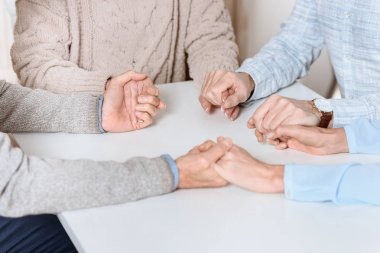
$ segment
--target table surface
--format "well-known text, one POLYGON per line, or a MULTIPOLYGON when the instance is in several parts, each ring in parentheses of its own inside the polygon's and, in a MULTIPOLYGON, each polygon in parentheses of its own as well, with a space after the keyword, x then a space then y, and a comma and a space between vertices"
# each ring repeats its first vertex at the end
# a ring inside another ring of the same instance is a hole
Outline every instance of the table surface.
MULTIPOLYGON (((352 253, 357 252, 376 253, 380 252, 380 209, 369 206, 339 206, 329 203, 299 203, 286 200, 282 194, 257 194, 232 186, 216 189, 181 190, 166 195, 120 205, 61 213, 59 217, 69 235, 80 252, 180 252, 184 253, 205 252, 274 252, 339 252, 352 253)), ((161 95, 168 105, 167 110, 159 115, 154 125, 140 131, 121 134, 87 135, 53 134, 20 134, 14 135, 21 146, 27 153, 44 157, 57 157, 71 159, 85 159, 122 161, 135 156, 143 156, 154 157, 166 153, 176 157, 185 153, 191 148, 207 139, 214 139, 218 136, 231 136, 235 143, 245 148, 258 159, 271 163, 334 164, 352 162, 380 162, 380 156, 343 154, 323 157, 309 155, 292 150, 278 151, 271 146, 257 142, 252 131, 246 127, 247 120, 262 101, 258 101, 254 106, 243 110, 239 118, 234 122, 227 120, 218 109, 211 115, 206 114, 198 104, 198 92, 191 82, 160 86, 161 95)), ((301 84, 296 84, 278 92, 282 95, 302 99, 311 99, 317 97, 315 93, 301 84)))

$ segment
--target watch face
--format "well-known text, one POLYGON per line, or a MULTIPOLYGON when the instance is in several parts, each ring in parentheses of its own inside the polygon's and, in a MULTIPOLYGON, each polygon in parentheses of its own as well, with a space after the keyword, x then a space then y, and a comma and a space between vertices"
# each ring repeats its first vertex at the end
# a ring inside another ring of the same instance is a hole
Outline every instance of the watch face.
POLYGON ((320 111, 325 112, 332 112, 333 110, 331 105, 329 101, 324 99, 316 99, 314 103, 315 103, 315 105, 320 111))

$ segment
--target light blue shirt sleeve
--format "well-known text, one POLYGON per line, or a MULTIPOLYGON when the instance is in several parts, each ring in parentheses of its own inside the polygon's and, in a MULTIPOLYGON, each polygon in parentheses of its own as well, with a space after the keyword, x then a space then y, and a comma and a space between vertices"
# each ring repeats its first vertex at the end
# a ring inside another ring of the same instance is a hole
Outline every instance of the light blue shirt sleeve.
MULTIPOLYGON (((303 165, 289 165, 285 166, 285 174, 284 178, 285 188, 285 195, 288 199, 300 201, 314 201, 318 202, 331 201, 338 204, 371 204, 380 205, 380 164, 360 165, 362 164, 348 164, 344 165, 317 166, 303 165)), ((363 119, 345 127, 345 130, 350 153, 365 153, 380 154, 380 121, 372 122, 363 119)))
POLYGON ((103 129, 102 124, 102 109, 104 100, 104 96, 100 96, 98 100, 98 128, 101 134, 102 133, 106 133, 107 132, 103 129))
POLYGON ((280 33, 275 37, 265 46, 260 51, 257 55, 244 61, 244 62, 237 72, 244 72, 249 74, 255 82, 255 90, 249 101, 242 104, 244 105, 252 103, 252 101, 271 95, 279 89, 291 84, 301 77, 306 75, 311 65, 319 56, 324 43, 323 37, 319 28, 318 21, 317 4, 315 0, 298 0, 290 17, 282 26, 280 33))
POLYGON ((320 166, 287 165, 285 168, 285 174, 284 178, 285 188, 285 195, 289 200, 312 202, 327 202, 331 201, 337 204, 367 204, 380 205, 380 164, 363 165, 357 164, 348 164, 344 165, 320 166))
POLYGON ((174 178, 174 189, 176 189, 178 188, 179 180, 179 170, 177 166, 176 162, 170 155, 166 154, 161 157, 164 158, 169 165, 170 168, 174 178))
POLYGON ((349 150, 350 153, 355 153, 376 154, 380 154, 380 121, 375 121, 371 122, 365 119, 361 119, 363 120, 359 120, 352 124, 344 127, 346 133, 349 150))

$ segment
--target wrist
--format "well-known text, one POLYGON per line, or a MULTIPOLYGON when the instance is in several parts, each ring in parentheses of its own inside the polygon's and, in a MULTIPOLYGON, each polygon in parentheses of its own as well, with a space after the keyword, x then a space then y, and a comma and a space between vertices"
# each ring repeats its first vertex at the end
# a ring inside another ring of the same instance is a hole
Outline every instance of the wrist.
POLYGON ((344 128, 335 128, 337 129, 332 129, 334 134, 333 143, 335 143, 334 152, 335 153, 348 153, 349 151, 349 150, 346 133, 344 128))
POLYGON ((187 181, 190 181, 188 176, 186 176, 186 170, 183 169, 184 165, 183 164, 183 157, 180 157, 175 161, 177 166, 178 172, 178 187, 176 187, 180 189, 189 188, 190 182, 187 181))
POLYGON ((319 115, 319 123, 318 127, 325 128, 330 128, 332 127, 333 117, 333 110, 328 100, 322 99, 312 99, 311 102, 312 108, 316 115, 319 115))
POLYGON ((251 98, 254 92, 255 88, 255 83, 253 79, 250 74, 243 72, 239 72, 238 75, 240 75, 241 79, 244 83, 247 89, 247 96, 243 102, 245 102, 251 98))
POLYGON ((269 166, 269 170, 272 172, 270 178, 271 183, 272 193, 280 193, 284 192, 284 165, 267 165, 269 166))

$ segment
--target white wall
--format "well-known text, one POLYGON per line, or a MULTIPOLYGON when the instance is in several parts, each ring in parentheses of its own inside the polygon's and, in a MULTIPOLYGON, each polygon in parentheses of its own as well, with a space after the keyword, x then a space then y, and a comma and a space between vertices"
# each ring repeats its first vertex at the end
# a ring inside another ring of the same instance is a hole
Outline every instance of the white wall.
MULTIPOLYGON (((240 56, 241 60, 256 54, 264 44, 270 40, 279 30, 281 23, 288 18, 292 10, 296 0, 226 0, 227 5, 231 11, 236 34, 240 50, 240 56)), ((328 96, 334 83, 333 72, 326 52, 324 51, 319 59, 312 67, 309 76, 301 80, 305 84, 324 96, 328 96)))
POLYGON ((8 12, 9 8, 13 4, 13 0, 6 2, 4 0, 0 0, 0 79, 5 79, 10 82, 17 82, 17 78, 13 70, 11 62, 10 51, 11 46, 13 42, 13 38, 12 19, 10 13, 8 12))

